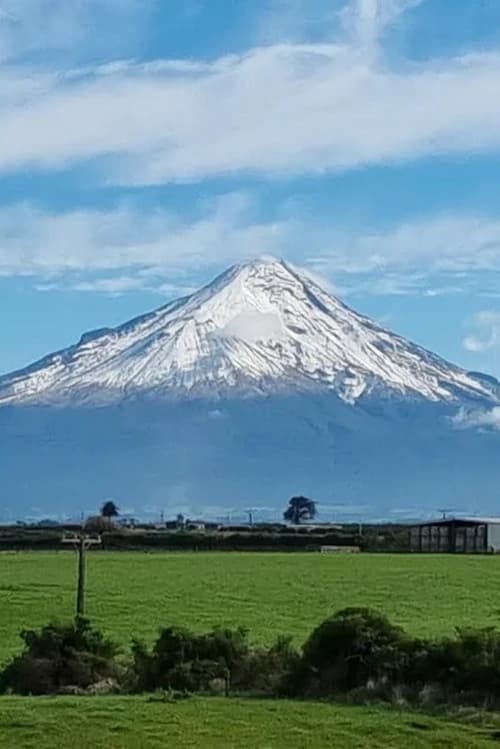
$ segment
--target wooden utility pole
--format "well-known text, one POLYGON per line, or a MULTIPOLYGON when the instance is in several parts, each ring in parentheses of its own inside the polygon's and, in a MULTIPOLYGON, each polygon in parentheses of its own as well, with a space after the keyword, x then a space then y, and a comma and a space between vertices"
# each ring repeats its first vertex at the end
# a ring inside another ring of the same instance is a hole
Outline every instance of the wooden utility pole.
POLYGON ((86 570, 85 549, 85 538, 83 532, 80 536, 78 547, 78 561, 77 584, 76 611, 76 615, 79 619, 84 616, 85 602, 85 576, 86 570))
POLYGON ((74 534, 62 537, 62 543, 71 543, 74 547, 77 553, 77 570, 76 593, 76 620, 85 616, 85 598, 86 576, 86 552, 90 546, 102 543, 101 538, 86 535, 83 528, 78 535, 74 534))

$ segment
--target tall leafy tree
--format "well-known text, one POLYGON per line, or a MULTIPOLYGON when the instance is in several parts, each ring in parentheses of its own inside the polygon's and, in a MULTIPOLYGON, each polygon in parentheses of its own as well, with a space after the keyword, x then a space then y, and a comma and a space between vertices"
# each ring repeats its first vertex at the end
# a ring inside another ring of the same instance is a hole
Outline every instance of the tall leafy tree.
POLYGON ((119 517, 119 509, 115 503, 115 502, 111 500, 107 500, 101 507, 101 517, 105 518, 111 523, 112 518, 119 517))
POLYGON ((295 524, 299 524, 315 518, 317 513, 316 502, 313 500, 303 496, 295 496, 290 499, 288 506, 284 512, 283 515, 285 521, 295 524))

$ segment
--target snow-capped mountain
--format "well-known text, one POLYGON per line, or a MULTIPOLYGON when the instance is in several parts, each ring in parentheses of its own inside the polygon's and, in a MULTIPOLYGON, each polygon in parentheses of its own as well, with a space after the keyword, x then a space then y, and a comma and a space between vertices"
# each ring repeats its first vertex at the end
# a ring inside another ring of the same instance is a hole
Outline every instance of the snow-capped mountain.
POLYGON ((233 267, 198 292, 116 328, 86 333, 78 343, 21 371, 0 378, 0 519, 93 511, 105 497, 113 497, 122 508, 138 513, 226 514, 229 508, 267 506, 278 514, 292 494, 301 493, 318 499, 323 517, 327 517, 325 506, 338 505, 365 518, 417 516, 443 506, 498 515, 499 413, 500 385, 493 377, 464 371, 359 315, 318 286, 307 274, 277 260, 261 260, 233 267))
POLYGON ((467 398, 494 399, 498 392, 493 382, 467 373, 384 329, 351 310, 303 273, 282 262, 269 259, 234 266, 200 291, 114 329, 100 330, 84 335, 77 345, 52 355, 24 370, 0 379, 0 404, 31 403, 107 403, 146 394, 161 398, 209 395, 213 397, 223 395, 331 390, 350 403, 373 392, 417 396, 434 401, 467 398))

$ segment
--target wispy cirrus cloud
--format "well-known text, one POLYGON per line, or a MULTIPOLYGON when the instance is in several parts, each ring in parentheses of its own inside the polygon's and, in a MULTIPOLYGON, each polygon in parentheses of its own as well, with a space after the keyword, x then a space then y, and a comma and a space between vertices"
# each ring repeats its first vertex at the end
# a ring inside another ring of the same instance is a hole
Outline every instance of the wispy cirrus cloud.
MULTIPOLYGON (((155 290, 168 294, 182 293, 199 285, 199 281, 235 262, 264 254, 279 256, 309 269, 312 274, 330 282, 339 294, 353 292, 388 296, 404 294, 431 296, 458 294, 466 292, 494 296, 500 280, 500 218, 473 216, 431 216, 379 228, 343 224, 337 215, 298 215, 286 205, 277 206, 272 216, 252 193, 226 193, 190 207, 189 213, 156 208, 147 210, 131 202, 124 202, 111 209, 92 209, 51 212, 27 203, 6 206, 0 209, 0 277, 31 276, 42 290, 52 289, 55 282, 77 290, 114 294, 142 289, 155 290)), ((498 321, 488 313, 483 313, 469 333, 468 348, 490 340, 489 327, 498 321)))
POLYGON ((378 44, 385 29, 393 24, 410 10, 422 4, 425 0, 354 0, 345 5, 341 11, 341 15, 344 26, 350 33, 358 45, 366 51, 373 51, 378 44))
POLYGON ((246 195, 236 193, 223 196, 200 205, 193 216, 188 217, 161 209, 146 212, 134 205, 125 203, 113 209, 76 210, 59 213, 46 211, 26 203, 0 208, 0 277, 28 276, 45 280, 50 288, 55 278, 78 290, 118 293, 139 288, 156 288, 168 292, 167 276, 176 278, 176 289, 186 285, 185 276, 202 269, 217 268, 261 252, 281 254, 292 226, 285 221, 261 221, 255 212, 251 200, 246 195))
MULTIPOLYGON (((98 293, 103 293, 107 295, 114 296, 138 290, 143 290, 145 287, 144 279, 139 276, 121 276, 120 275, 107 278, 95 278, 91 280, 79 281, 74 282, 71 286, 72 290, 76 291, 98 293)), ((39 290, 44 290, 43 287, 39 290)))
POLYGON ((435 216, 425 216, 399 222, 384 229, 376 228, 345 235, 337 250, 331 247, 313 259, 318 267, 329 268, 355 273, 400 269, 419 270, 425 276, 430 269, 456 279, 463 278, 470 272, 500 272, 500 217, 475 215, 442 214, 435 216))
POLYGON ((102 179, 119 184, 150 185, 184 181, 194 182, 227 175, 285 176, 339 172, 377 164, 402 162, 432 155, 500 150, 500 54, 479 54, 403 65, 393 70, 381 56, 368 54, 362 37, 376 38, 380 31, 412 3, 366 0, 346 7, 359 28, 354 36, 343 34, 333 43, 278 43, 210 61, 194 60, 181 63, 169 59, 145 64, 132 61, 42 78, 43 86, 33 74, 29 92, 25 71, 10 71, 22 79, 27 92, 21 103, 11 96, 0 102, 0 171, 6 174, 27 170, 59 170, 91 160, 101 171, 102 179))

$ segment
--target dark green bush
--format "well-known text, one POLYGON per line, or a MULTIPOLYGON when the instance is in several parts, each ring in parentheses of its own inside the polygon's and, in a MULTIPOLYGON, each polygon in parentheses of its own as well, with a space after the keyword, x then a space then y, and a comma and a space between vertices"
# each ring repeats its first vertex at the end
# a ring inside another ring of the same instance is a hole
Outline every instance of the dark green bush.
POLYGON ((235 664, 231 673, 231 689, 237 692, 249 692, 262 695, 285 695, 290 692, 289 683, 300 662, 300 656, 292 644, 292 638, 280 636, 270 648, 253 648, 235 664))
POLYGON ((493 698, 500 702, 500 631, 493 628, 487 628, 476 630, 466 629, 458 630, 455 637, 426 643, 411 660, 409 675, 411 681, 421 684, 436 684, 451 693, 458 694, 481 695, 486 699, 493 698))
POLYGON ((0 675, 0 692, 12 691, 19 694, 48 694, 55 693, 66 687, 85 689, 105 679, 117 679, 119 672, 115 660, 118 650, 116 645, 90 626, 88 620, 80 619, 72 624, 50 624, 37 631, 31 630, 22 632, 21 636, 25 644, 24 652, 9 663, 0 675))
POLYGON ((498 708, 500 704, 500 631, 493 628, 474 630, 458 630, 455 636, 434 640, 412 638, 381 614, 366 608, 348 608, 327 619, 312 632, 300 654, 295 650, 289 638, 280 637, 270 648, 250 646, 246 629, 216 629, 198 635, 183 627, 169 627, 162 630, 151 649, 136 640, 132 646, 132 661, 127 671, 116 663, 117 647, 83 619, 67 625, 52 624, 35 631, 23 631, 24 651, 12 660, 0 674, 0 693, 11 691, 20 694, 51 694, 70 690, 100 693, 110 685, 133 691, 167 694, 207 693, 222 694, 226 692, 274 696, 331 697, 349 701, 400 701, 425 707, 443 705, 475 705, 498 708))
POLYGON ((302 660, 298 671, 295 675, 297 682, 293 685, 307 694, 329 695, 338 692, 343 692, 365 686, 370 680, 375 681, 383 679, 399 679, 407 667, 408 639, 402 629, 391 624, 385 616, 366 608, 348 608, 339 612, 319 625, 312 633, 304 645, 302 660))
POLYGON ((130 684, 135 691, 168 690, 198 692, 209 691, 214 680, 223 681, 228 690, 271 694, 283 690, 289 674, 300 658, 292 646, 290 638, 279 638, 270 649, 250 647, 246 630, 242 628, 234 630, 218 628, 204 634, 195 634, 184 628, 170 627, 161 631, 156 642, 150 651, 143 643, 135 641, 132 646, 133 662, 130 684))
POLYGON ((409 637, 403 630, 391 624, 385 616, 368 609, 350 608, 339 612, 316 628, 304 645, 302 657, 294 669, 290 671, 287 685, 289 694, 305 696, 373 695, 374 699, 390 699, 394 693, 406 694, 406 699, 418 701, 423 694, 427 703, 430 694, 436 695, 434 700, 456 704, 500 705, 500 631, 493 628, 478 630, 458 630, 455 636, 436 640, 424 640, 409 637))
POLYGON ((199 635, 181 627, 170 627, 162 630, 151 652, 142 643, 135 641, 132 648, 133 656, 133 684, 138 691, 165 689, 200 691, 208 690, 211 680, 218 678, 230 678, 231 673, 249 652, 246 630, 242 628, 235 630, 217 628, 208 633, 199 635))

